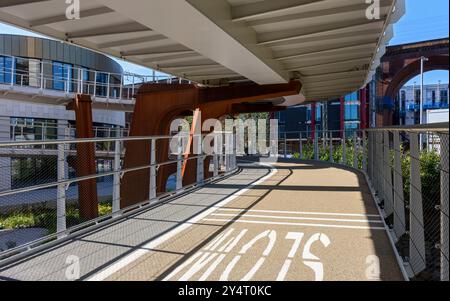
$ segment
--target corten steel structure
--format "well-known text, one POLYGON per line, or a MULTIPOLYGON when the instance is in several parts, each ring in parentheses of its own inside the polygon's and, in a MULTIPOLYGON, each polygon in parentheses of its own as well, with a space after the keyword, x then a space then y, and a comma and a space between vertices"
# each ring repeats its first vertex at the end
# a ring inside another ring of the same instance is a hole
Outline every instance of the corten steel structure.
POLYGON ((420 74, 420 58, 425 57, 429 59, 424 65, 424 72, 435 70, 449 70, 449 38, 441 39, 401 45, 387 47, 387 52, 382 58, 380 67, 378 69, 376 77, 376 94, 378 97, 376 101, 378 107, 376 121, 376 126, 394 125, 393 114, 393 109, 395 100, 401 88, 411 79, 420 74))
MULTIPOLYGON (((201 112, 201 120, 199 120, 199 114, 195 114, 193 123, 204 121, 210 119, 219 119, 228 115, 234 115, 242 113, 261 111, 276 111, 284 107, 272 104, 273 99, 278 100, 281 96, 298 95, 301 85, 297 80, 287 84, 266 85, 262 86, 247 83, 231 85, 227 87, 205 88, 200 88, 194 85, 145 85, 138 91, 136 106, 130 130, 130 136, 144 136, 164 134, 170 134, 170 123, 176 118, 192 115, 192 111, 201 112)), ((149 183, 148 169, 124 175, 121 191, 121 206, 126 207, 143 201, 148 197, 149 183)), ((149 164, 150 160, 150 144, 143 142, 130 141, 126 145, 125 167, 130 167, 149 164)), ((159 192, 164 192, 166 185, 167 179, 176 169, 176 165, 171 166, 162 166, 158 174, 157 186, 159 192)), ((183 170, 183 184, 188 185, 196 182, 196 159, 186 162, 187 166, 183 170)), ((168 141, 159 141, 156 163, 167 161, 169 156, 168 141)), ((204 161, 204 174, 206 179, 213 175, 209 171, 209 157, 204 161)))

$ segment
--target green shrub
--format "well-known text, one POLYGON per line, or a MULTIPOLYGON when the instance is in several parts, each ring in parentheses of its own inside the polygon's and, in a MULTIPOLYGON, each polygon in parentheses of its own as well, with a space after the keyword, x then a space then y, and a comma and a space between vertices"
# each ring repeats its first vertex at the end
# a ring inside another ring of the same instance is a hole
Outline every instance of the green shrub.
MULTIPOLYGON (((37 208, 28 209, 5 216, 0 216, 0 229, 11 229, 34 228, 45 228, 51 233, 56 233, 56 228, 57 218, 55 209, 51 209, 40 207, 35 207, 37 208)), ((68 206, 66 212, 66 224, 68 228, 79 224, 83 222, 79 214, 79 209, 73 206, 68 206)), ((99 216, 104 216, 112 212, 112 206, 108 203, 102 203, 98 205, 99 216)))
POLYGON ((3 217, 0 221, 0 227, 4 229, 19 229, 32 227, 35 225, 35 221, 33 216, 28 214, 24 215, 18 214, 14 214, 14 215, 4 218, 3 217))

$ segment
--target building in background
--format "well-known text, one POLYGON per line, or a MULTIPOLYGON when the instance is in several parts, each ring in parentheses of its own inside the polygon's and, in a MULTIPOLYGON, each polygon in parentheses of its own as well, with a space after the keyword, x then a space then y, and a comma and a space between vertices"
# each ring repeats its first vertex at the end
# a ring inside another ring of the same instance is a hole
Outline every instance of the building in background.
MULTIPOLYGON (((398 124, 403 125, 411 125, 420 124, 420 85, 413 85, 409 86, 406 86, 401 89, 397 98, 395 108, 394 118, 398 120, 398 124)), ((429 122, 427 117, 432 112, 438 110, 444 110, 449 108, 449 85, 438 83, 439 84, 424 85, 423 119, 424 124, 429 122)), ((448 123, 448 114, 446 120, 448 123)))
MULTIPOLYGON (((69 94, 80 90, 104 98, 108 97, 115 98, 122 92, 121 85, 122 67, 115 61, 107 56, 79 47, 61 43, 53 40, 31 37, 4 34, 0 36, 0 105, 0 141, 45 140, 52 140, 75 137, 75 112, 65 109, 69 94), (33 102, 26 100, 32 97, 33 102)), ((32 184, 29 179, 45 179, 49 177, 56 178, 56 170, 46 168, 52 164, 45 161, 50 159, 43 156, 30 157, 10 156, 6 153, 2 153, 0 157, 1 174, 0 179, 0 191, 32 184), (29 176, 33 174, 42 174, 43 177, 29 176)), ((119 128, 124 128, 126 124, 125 111, 94 109, 93 116, 95 133, 96 137, 104 137, 115 136, 119 128)), ((98 170, 108 168, 113 165, 107 160, 98 160, 97 164, 98 170)))
POLYGON ((344 130, 349 134, 355 130, 368 127, 368 108, 366 100, 367 92, 365 89, 347 95, 340 99, 324 102, 319 102, 293 107, 276 113, 275 116, 279 121, 279 131, 283 139, 285 132, 288 139, 296 139, 299 135, 301 131, 304 138, 312 138, 318 132, 320 136, 323 131, 333 131, 333 137, 340 137, 344 130))

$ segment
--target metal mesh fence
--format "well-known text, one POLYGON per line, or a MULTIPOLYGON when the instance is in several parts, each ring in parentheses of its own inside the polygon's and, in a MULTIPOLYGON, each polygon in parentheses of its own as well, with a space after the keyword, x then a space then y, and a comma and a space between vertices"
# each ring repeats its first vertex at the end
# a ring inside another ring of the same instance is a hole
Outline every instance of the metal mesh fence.
POLYGON ((128 138, 100 138, 50 141, 10 142, 0 143, 0 259, 13 255, 39 243, 64 237, 77 230, 119 216, 128 209, 126 202, 122 203, 121 189, 126 177, 131 183, 127 188, 132 190, 139 189, 133 185, 133 179, 147 179, 148 183, 143 189, 147 191, 141 202, 148 204, 173 193, 177 193, 184 189, 181 171, 184 163, 193 160, 197 162, 197 180, 194 184, 201 184, 205 179, 212 180, 236 169, 236 162, 229 154, 195 155, 171 154, 167 146, 160 142, 173 137, 132 137, 128 138), (126 148, 134 145, 143 150, 143 156, 125 160, 126 148), (166 187, 157 187, 158 174, 165 174, 169 176, 166 187), (204 161, 214 163, 205 172, 211 171, 213 177, 205 176, 203 167, 204 161))
POLYGON ((448 280, 448 228, 448 151, 448 127, 442 126, 433 129, 431 125, 426 128, 408 128, 376 129, 348 131, 310 132, 296 133, 292 132, 280 134, 280 153, 282 157, 310 160, 317 160, 346 165, 365 172, 373 189, 378 205, 381 209, 398 253, 402 259, 407 273, 412 280, 448 280))

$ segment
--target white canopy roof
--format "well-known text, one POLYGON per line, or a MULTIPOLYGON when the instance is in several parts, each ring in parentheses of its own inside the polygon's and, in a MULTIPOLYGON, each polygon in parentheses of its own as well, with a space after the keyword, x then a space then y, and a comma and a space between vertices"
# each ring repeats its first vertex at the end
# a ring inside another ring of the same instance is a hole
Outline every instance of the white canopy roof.
POLYGON ((225 84, 231 81, 248 79, 260 84, 284 83, 292 79, 299 79, 303 84, 302 92, 308 101, 332 99, 356 90, 364 85, 373 74, 388 42, 393 34, 392 25, 404 14, 404 0, 380 0, 380 19, 369 20, 365 14, 370 5, 364 0, 164 0, 81 0, 81 20, 69 20, 65 17, 68 6, 64 0, 1 0, 0 5, 0 21, 14 25, 65 41, 201 83, 215 85, 225 84))

